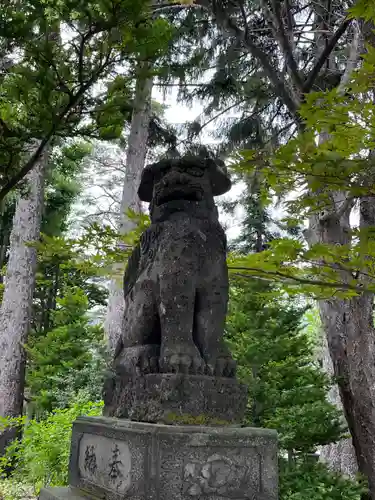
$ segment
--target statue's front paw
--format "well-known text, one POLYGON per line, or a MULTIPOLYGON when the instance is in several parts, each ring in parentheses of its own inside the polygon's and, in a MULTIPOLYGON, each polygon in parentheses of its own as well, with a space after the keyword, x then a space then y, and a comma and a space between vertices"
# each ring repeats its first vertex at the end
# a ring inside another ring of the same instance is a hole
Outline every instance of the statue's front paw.
POLYGON ((160 371, 164 373, 198 374, 204 374, 205 364, 198 350, 195 346, 186 345, 186 346, 179 345, 172 347, 170 346, 162 348, 159 362, 160 366, 160 371))
POLYGON ((122 373, 124 375, 136 376, 145 375, 151 373, 156 373, 159 371, 158 362, 160 352, 160 348, 158 345, 148 344, 147 345, 131 346, 123 349, 116 359, 115 364, 115 369, 118 373, 122 373))

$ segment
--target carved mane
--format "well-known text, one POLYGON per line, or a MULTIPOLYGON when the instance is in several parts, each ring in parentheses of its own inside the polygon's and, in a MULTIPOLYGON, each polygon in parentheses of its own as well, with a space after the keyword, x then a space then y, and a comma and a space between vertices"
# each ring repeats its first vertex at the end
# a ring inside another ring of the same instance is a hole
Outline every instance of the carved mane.
POLYGON ((139 243, 135 246, 131 255, 128 261, 124 276, 124 298, 128 295, 132 289, 138 277, 142 272, 148 262, 154 258, 157 245, 158 235, 160 234, 162 226, 161 224, 154 224, 147 228, 141 236, 139 243))
POLYGON ((131 255, 128 260, 124 275, 123 281, 124 293, 124 299, 129 294, 135 283, 137 279, 140 272, 139 270, 139 266, 141 253, 140 248, 139 242, 133 250, 131 255))

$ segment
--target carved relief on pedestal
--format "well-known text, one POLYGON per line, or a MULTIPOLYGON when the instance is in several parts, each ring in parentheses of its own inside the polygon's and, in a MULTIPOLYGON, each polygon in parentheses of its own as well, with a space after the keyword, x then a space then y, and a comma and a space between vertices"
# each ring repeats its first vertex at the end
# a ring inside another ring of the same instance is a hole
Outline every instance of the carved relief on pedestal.
POLYGON ((226 457, 219 454, 213 454, 203 463, 198 461, 186 463, 184 468, 183 487, 183 492, 188 496, 195 498, 209 497, 211 496, 217 498, 219 497, 231 499, 242 498, 252 498, 257 488, 253 481, 253 474, 251 474, 251 461, 249 466, 235 459, 226 457))
POLYGON ((130 475, 131 467, 131 457, 128 445, 122 441, 114 441, 106 437, 88 434, 84 434, 81 439, 80 443, 78 465, 79 463, 79 473, 82 479, 92 484, 117 493, 123 494, 128 490, 131 484, 131 479, 130 475))

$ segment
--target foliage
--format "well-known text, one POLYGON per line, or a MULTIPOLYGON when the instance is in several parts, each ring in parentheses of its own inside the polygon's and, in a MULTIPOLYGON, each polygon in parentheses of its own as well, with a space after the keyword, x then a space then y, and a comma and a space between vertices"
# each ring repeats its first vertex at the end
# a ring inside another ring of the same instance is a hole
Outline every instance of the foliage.
MULTIPOLYGON (((94 358, 94 354, 98 347, 103 336, 102 327, 90 325, 87 316, 88 300, 84 291, 78 288, 67 290, 63 297, 57 299, 57 305, 52 314, 50 330, 39 336, 33 336, 26 347, 28 356, 27 375, 27 385, 33 404, 37 408, 37 412, 45 411, 50 412, 59 405, 66 404, 70 397, 77 394, 79 390, 92 384, 92 371, 99 379, 97 383, 100 388, 100 358, 94 358), (70 384, 66 384, 69 378, 70 384)), ((100 389, 96 388, 96 398, 100 397, 100 389)))
POLYGON ((5 473, 6 468, 16 459, 16 466, 12 475, 12 480, 19 483, 33 485, 36 494, 38 494, 41 487, 67 485, 68 479, 68 464, 71 440, 72 425, 76 418, 81 415, 94 416, 101 415, 102 403, 84 403, 76 402, 66 409, 56 411, 43 420, 29 420, 25 417, 2 422, 3 425, 13 425, 20 426, 23 431, 22 440, 14 441, 7 450, 6 455, 0 458, 0 475, 5 473))
POLYGON ((57 407, 65 407, 76 396, 77 392, 85 390, 87 399, 92 400, 99 398, 104 359, 101 344, 103 333, 100 328, 90 325, 89 308, 106 305, 107 292, 98 280, 94 266, 84 270, 76 266, 75 260, 82 259, 82 255, 77 255, 63 236, 68 227, 68 218, 71 208, 81 189, 80 179, 83 161, 91 150, 90 144, 76 141, 66 142, 53 150, 50 159, 45 199, 45 207, 42 223, 43 234, 37 245, 38 253, 38 261, 31 328, 27 349, 28 358, 26 375, 27 383, 27 413, 40 415, 57 407), (96 376, 90 376, 91 370, 96 376))
MULTIPOLYGON (((305 294, 317 299, 331 297, 333 293, 338 298, 347 298, 357 295, 365 290, 374 290, 371 281, 367 284, 362 283, 358 276, 361 272, 358 267, 365 262, 366 256, 362 253, 363 244, 343 245, 318 243, 309 248, 304 242, 291 238, 274 239, 269 245, 269 248, 258 254, 240 255, 236 252, 232 252, 228 257, 229 272, 234 276, 258 277, 269 282, 281 282, 285 290, 290 294, 305 294), (348 272, 348 280, 342 281, 340 274, 342 267, 348 272)), ((352 230, 353 235, 358 231, 352 230)), ((367 264, 371 267, 371 260, 367 264)))
POLYGON ((367 491, 362 480, 352 480, 334 472, 328 470, 324 464, 317 463, 313 460, 298 460, 291 464, 286 460, 281 458, 279 462, 280 478, 280 490, 279 494, 280 500, 304 500, 309 497, 312 500, 360 500, 361 494, 367 491))
POLYGON ((321 227, 322 237, 320 241, 309 241, 309 246, 299 239, 285 238, 275 240, 269 249, 259 255, 240 256, 232 254, 231 267, 232 272, 257 276, 272 281, 282 281, 291 293, 307 293, 319 298, 333 296, 347 298, 359 295, 365 290, 374 291, 375 273, 374 257, 375 253, 373 228, 362 219, 348 228, 347 237, 341 241, 329 241, 327 228, 334 223, 334 218, 353 213, 356 207, 374 194, 372 179, 374 168, 374 119, 372 90, 374 86, 375 48, 368 46, 360 69, 353 74, 348 84, 348 92, 340 92, 336 89, 310 93, 299 109, 305 128, 270 156, 267 148, 249 149, 238 154, 239 162, 236 168, 250 175, 255 172, 262 176, 263 198, 269 204, 274 196, 284 197, 292 192, 299 194, 284 202, 287 213, 285 224, 301 223, 308 218, 316 217, 321 227), (324 134, 325 141, 316 141, 317 136, 324 134))
POLYGON ((35 500, 34 489, 29 485, 22 483, 16 482, 11 479, 0 479, 0 500, 35 500))
POLYGON ((62 298, 67 289, 78 288, 84 291, 90 307, 106 305, 107 291, 98 279, 105 265, 103 257, 97 253, 90 256, 86 243, 86 234, 78 240, 61 236, 50 237, 42 234, 41 241, 37 243, 38 255, 37 283, 34 304, 34 315, 33 330, 40 334, 49 330, 50 324, 50 317, 56 307, 57 298, 62 298))
POLYGON ((82 190, 82 177, 84 162, 88 157, 92 151, 92 147, 88 142, 75 140, 73 141, 66 141, 58 147, 53 148, 49 158, 49 167, 47 173, 45 193, 45 202, 41 228, 41 233, 51 236, 59 236, 68 230, 68 216, 74 202, 82 190))
POLYGON ((318 339, 316 311, 297 305, 280 289, 252 278, 236 279, 232 283, 226 338, 238 363, 239 378, 249 385, 250 399, 248 404, 246 424, 272 428, 278 430, 280 450, 279 458, 280 500, 301 500, 309 497, 315 500, 330 500, 334 499, 357 500, 366 489, 362 481, 353 481, 329 470, 312 456, 318 446, 337 441, 344 435, 341 413, 327 401, 326 396, 332 382, 320 369, 314 358, 318 339), (288 460, 284 458, 287 450, 288 460))
POLYGON ((314 346, 304 331, 301 322, 305 309, 286 302, 278 290, 273 290, 273 295, 262 293, 268 286, 255 280, 236 280, 232 285, 226 337, 239 366, 239 375, 250 387, 250 399, 247 412, 247 424, 278 429, 280 447, 294 453, 302 453, 314 452, 318 446, 337 441, 343 434, 340 412, 325 399, 331 382, 314 362, 314 346))
MULTIPOLYGON (((135 58, 155 58, 164 50, 171 35, 171 26, 165 19, 153 19, 149 1, 135 2, 128 0, 91 0, 83 3, 79 0, 60 0, 56 2, 49 0, 27 0, 21 5, 10 3, 0 13, 0 26, 4 27, 0 41, 7 49, 10 70, 0 77, 0 115, 2 130, 0 145, 1 173, 0 200, 28 173, 51 140, 57 137, 68 137, 96 134, 99 127, 99 136, 109 132, 117 134, 118 112, 128 114, 128 108, 124 111, 122 100, 114 99, 114 87, 110 84, 107 93, 93 95, 94 86, 101 79, 105 82, 120 63, 127 59, 130 63, 135 58), (111 122, 107 127, 102 118, 103 112, 111 122), (12 52, 15 43, 19 57, 15 58, 12 52)), ((123 95, 132 94, 130 90, 123 95)))
POLYGON ((314 303, 305 313, 302 320, 303 328, 303 332, 307 337, 309 343, 317 348, 321 347, 322 339, 322 326, 321 321, 318 309, 314 303))

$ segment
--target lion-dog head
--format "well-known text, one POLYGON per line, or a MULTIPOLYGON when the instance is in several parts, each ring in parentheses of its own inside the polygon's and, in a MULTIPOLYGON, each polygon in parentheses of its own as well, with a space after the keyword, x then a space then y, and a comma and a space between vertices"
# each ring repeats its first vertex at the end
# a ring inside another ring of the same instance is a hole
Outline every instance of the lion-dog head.
POLYGON ((139 197, 142 201, 149 202, 151 215, 162 212, 166 206, 171 207, 183 203, 186 210, 187 205, 204 205, 206 209, 211 210, 215 207, 213 197, 226 193, 231 188, 231 182, 223 162, 210 159, 188 156, 180 158, 163 160, 147 166, 144 170, 138 192, 139 197))

